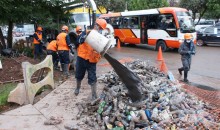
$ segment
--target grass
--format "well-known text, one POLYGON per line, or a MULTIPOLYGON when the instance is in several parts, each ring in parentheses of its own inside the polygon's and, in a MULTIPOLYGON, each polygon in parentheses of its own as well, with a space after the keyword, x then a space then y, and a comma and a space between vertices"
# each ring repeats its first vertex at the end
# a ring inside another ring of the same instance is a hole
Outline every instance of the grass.
POLYGON ((15 83, 8 83, 10 84, 6 84, 0 85, 0 107, 1 105, 5 105, 9 102, 7 102, 8 96, 11 90, 12 90, 18 85, 15 83))

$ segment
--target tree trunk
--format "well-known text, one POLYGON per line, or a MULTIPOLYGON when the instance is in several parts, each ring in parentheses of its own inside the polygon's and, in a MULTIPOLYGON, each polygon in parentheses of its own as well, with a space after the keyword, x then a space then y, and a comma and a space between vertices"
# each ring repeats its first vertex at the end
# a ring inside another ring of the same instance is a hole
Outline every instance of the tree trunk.
POLYGON ((3 49, 7 48, 6 47, 5 41, 4 38, 1 27, 0 28, 0 38, 1 42, 0 47, 0 53, 2 50, 3 49))
POLYGON ((8 48, 12 48, 12 41, 13 39, 12 34, 13 26, 13 22, 9 20, 8 25, 8 32, 7 43, 8 47, 7 45, 8 48))

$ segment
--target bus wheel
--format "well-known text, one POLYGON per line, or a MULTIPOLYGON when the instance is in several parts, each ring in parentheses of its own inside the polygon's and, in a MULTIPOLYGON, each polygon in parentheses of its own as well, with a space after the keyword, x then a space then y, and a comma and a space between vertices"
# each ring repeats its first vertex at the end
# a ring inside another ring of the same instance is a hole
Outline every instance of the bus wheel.
POLYGON ((157 42, 156 49, 158 52, 160 45, 163 52, 164 52, 168 50, 168 48, 165 42, 161 40, 157 42))

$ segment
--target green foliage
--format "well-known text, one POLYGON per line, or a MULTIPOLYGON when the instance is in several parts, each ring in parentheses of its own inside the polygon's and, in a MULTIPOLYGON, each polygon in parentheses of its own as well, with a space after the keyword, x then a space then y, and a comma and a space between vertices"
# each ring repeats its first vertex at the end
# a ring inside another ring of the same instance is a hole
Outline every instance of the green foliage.
MULTIPOLYGON (((120 12, 125 10, 125 0, 95 0, 95 2, 98 8, 104 8, 108 11, 109 9, 109 11, 120 12), (113 3, 115 4, 112 4, 113 3)), ((105 13, 107 12, 103 12, 101 13, 105 13)))
POLYGON ((204 14, 204 18, 215 19, 220 19, 220 1, 218 0, 209 0, 208 4, 207 2, 208 8, 208 9, 206 13, 204 14))
MULTIPOLYGON (((115 12, 121 12, 126 10, 126 5, 128 10, 140 10, 145 9, 156 8, 168 6, 170 5, 168 4, 167 0, 95 0, 96 4, 97 4, 98 8, 102 8, 102 7, 106 9, 107 10, 115 12), (113 3, 115 4, 112 4, 113 3)), ((101 13, 105 13, 107 12, 103 12, 101 13)))
POLYGON ((9 83, 11 84, 6 84, 0 85, 0 105, 5 105, 7 102, 8 96, 10 92, 11 91, 15 88, 17 84, 13 83, 9 83))
POLYGON ((128 9, 131 10, 140 10, 147 9, 156 8, 165 7, 169 6, 169 2, 168 4, 167 0, 129 0, 128 3, 128 9))
POLYGON ((33 53, 33 49, 26 47, 25 47, 22 52, 23 52, 24 55, 28 57, 32 57, 33 58, 34 57, 33 53))
POLYGON ((203 17, 204 14, 206 18, 220 18, 220 4, 219 0, 181 0, 180 3, 180 7, 187 8, 187 9, 192 11, 194 20, 195 18, 195 14, 198 13, 200 14, 200 18, 203 17))
POLYGON ((45 0, 1 0, 0 3, 0 23, 6 23, 9 25, 8 38, 7 40, 10 48, 12 45, 12 27, 14 23, 18 24, 19 23, 33 23, 36 25, 47 25, 43 27, 47 27, 52 28, 57 27, 58 29, 60 23, 63 23, 61 19, 63 19, 67 18, 66 13, 65 15, 64 10, 62 4, 64 4, 63 0, 49 0, 51 1, 45 0))

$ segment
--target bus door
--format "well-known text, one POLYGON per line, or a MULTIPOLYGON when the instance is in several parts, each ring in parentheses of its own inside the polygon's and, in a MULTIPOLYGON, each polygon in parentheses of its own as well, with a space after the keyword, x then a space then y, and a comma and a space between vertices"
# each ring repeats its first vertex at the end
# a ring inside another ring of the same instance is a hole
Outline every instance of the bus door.
POLYGON ((142 15, 144 16, 140 16, 140 23, 141 27, 140 25, 141 29, 140 28, 141 33, 140 31, 141 37, 140 36, 141 39, 141 43, 144 44, 148 44, 148 33, 147 35, 148 25, 147 27, 148 23, 147 25, 148 20, 148 16, 146 15, 142 15))

